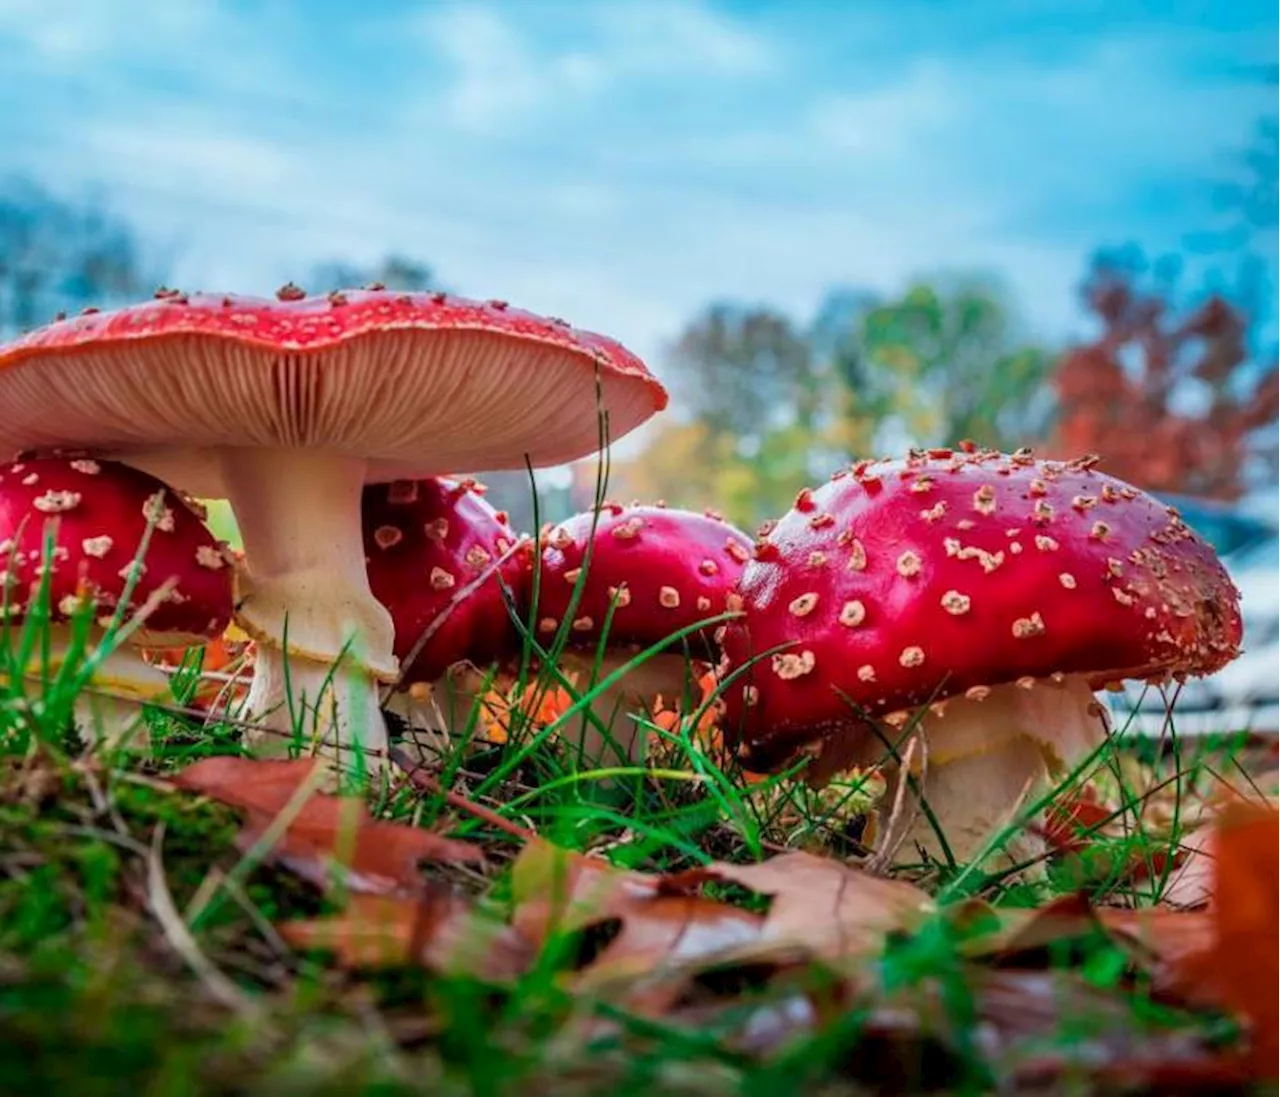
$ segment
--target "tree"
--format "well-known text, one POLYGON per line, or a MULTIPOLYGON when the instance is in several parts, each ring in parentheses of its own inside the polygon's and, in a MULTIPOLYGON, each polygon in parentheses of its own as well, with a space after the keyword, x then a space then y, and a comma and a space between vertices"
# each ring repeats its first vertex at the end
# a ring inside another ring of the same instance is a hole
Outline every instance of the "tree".
POLYGON ((132 227, 94 204, 64 201, 30 181, 13 180, 0 187, 0 332, 8 336, 50 321, 57 312, 73 312, 88 306, 103 307, 133 298, 158 284, 159 278, 145 273, 132 227))
POLYGON ((953 446, 966 438, 997 448, 1011 448, 1043 438, 1052 409, 1043 387, 1053 359, 1046 349, 1019 337, 1008 304, 994 287, 974 277, 958 277, 933 285, 921 283, 911 287, 903 297, 865 310, 856 336, 835 363, 853 400, 849 414, 877 426, 878 441, 921 446, 953 446))
POLYGON ((682 408, 706 426, 710 435, 727 435, 743 441, 758 438, 773 427, 793 422, 811 425, 820 406, 818 378, 811 348, 804 334, 785 315, 769 308, 719 304, 709 307, 684 330, 668 354, 669 371, 682 408))
POLYGON ((1279 390, 1275 362, 1261 368, 1248 354, 1248 316, 1216 294, 1180 316, 1171 304, 1172 290, 1168 277, 1156 280, 1155 288, 1143 290, 1135 264, 1104 255, 1096 263, 1083 291, 1087 306, 1102 325, 1097 339, 1063 356, 1054 379, 1061 407, 1057 443, 1063 454, 1099 453, 1103 470, 1151 490, 1234 500, 1245 491, 1250 458, 1258 452, 1257 432, 1276 423, 1279 390))
POLYGON ((432 267, 401 255, 391 254, 374 266, 366 267, 339 260, 324 262, 314 269, 310 280, 315 292, 380 284, 389 289, 404 292, 420 292, 438 288, 432 267))
POLYGON ((919 284, 899 300, 886 302, 862 290, 831 291, 807 328, 771 308, 716 305, 704 311, 675 342, 668 364, 682 417, 657 434, 641 457, 616 469, 616 494, 665 498, 674 505, 717 508, 745 525, 784 511, 800 487, 823 478, 843 462, 887 447, 952 444, 968 436, 989 444, 1018 444, 1039 434, 1050 409, 1042 384, 1050 359, 1041 348, 1018 341, 1007 305, 991 287, 971 277, 933 287, 919 284))

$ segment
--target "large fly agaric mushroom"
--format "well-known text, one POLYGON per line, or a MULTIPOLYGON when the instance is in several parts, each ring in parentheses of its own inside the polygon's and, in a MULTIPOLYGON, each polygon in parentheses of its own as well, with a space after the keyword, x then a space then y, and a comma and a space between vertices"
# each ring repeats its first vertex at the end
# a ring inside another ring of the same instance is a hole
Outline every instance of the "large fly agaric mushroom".
POLYGON ((442 703, 451 712, 457 707, 440 694, 456 689, 470 699, 461 678, 445 679, 450 668, 464 662, 480 668, 512 654, 520 645, 519 634, 510 617, 503 586, 520 602, 530 569, 531 542, 515 535, 505 513, 495 510, 483 497, 483 486, 473 481, 430 478, 366 487, 363 502, 364 540, 370 586, 375 597, 390 611, 395 627, 395 653, 401 664, 400 681, 384 706, 415 726, 436 726, 434 707, 442 703))
MULTIPOLYGON (((560 658, 561 671, 574 677, 577 688, 585 692, 598 662, 600 679, 620 668, 646 648, 734 608, 733 588, 749 558, 750 537, 712 512, 698 513, 663 507, 606 503, 597 511, 582 513, 544 532, 535 636, 545 647, 567 623, 568 644, 560 658), (606 645, 602 655, 599 648, 602 635, 606 645)), ((637 729, 629 720, 621 727, 616 717, 640 710, 652 714, 658 696, 678 703, 691 688, 696 694, 697 673, 692 676, 683 645, 677 643, 629 671, 614 687, 601 693, 593 704, 594 713, 621 749, 631 755, 637 729)), ((715 662, 711 637, 700 630, 690 635, 690 656, 715 662)))
POLYGON ((95 657, 113 620, 126 625, 139 610, 146 614, 118 647, 108 646, 75 703, 75 720, 82 731, 116 744, 137 724, 142 701, 153 700, 168 692, 169 676, 143 659, 138 650, 202 644, 221 633, 231 617, 230 555, 185 501, 150 475, 117 463, 81 458, 28 460, 0 466, 0 589, 5 595, 5 613, 10 630, 47 611, 47 660, 44 637, 34 644, 26 666, 18 671, 31 679, 58 672, 73 650, 95 657))
POLYGON ((267 725, 381 749, 387 736, 378 706, 377 684, 397 678, 392 620, 368 589, 359 506, 364 484, 477 468, 514 468, 567 462, 598 448, 600 410, 616 440, 666 405, 666 392, 637 358, 607 338, 510 308, 503 302, 476 303, 436 293, 400 294, 374 289, 311 297, 289 285, 274 300, 165 291, 154 301, 109 313, 94 312, 32 331, 0 350, 0 450, 78 447, 115 455, 198 497, 229 499, 243 538, 245 566, 237 571, 237 620, 258 644, 250 711, 267 725))
MULTIPOLYGON (((964 449, 918 452, 904 461, 861 461, 816 490, 802 490, 793 509, 758 543, 740 586, 745 616, 726 627, 726 669, 747 668, 727 689, 726 729, 751 767, 775 765, 817 740, 861 763, 884 752, 869 719, 902 729, 919 705, 927 753, 925 796, 954 856, 972 856, 1034 791, 1103 743, 1108 729, 1092 690, 1122 679, 1210 673, 1234 658, 1242 635, 1237 593, 1211 548, 1185 525, 1175 511, 1135 488, 1094 471, 1092 458, 1066 464, 964 449)), ((928 817, 918 811, 903 850, 941 851, 928 817)))

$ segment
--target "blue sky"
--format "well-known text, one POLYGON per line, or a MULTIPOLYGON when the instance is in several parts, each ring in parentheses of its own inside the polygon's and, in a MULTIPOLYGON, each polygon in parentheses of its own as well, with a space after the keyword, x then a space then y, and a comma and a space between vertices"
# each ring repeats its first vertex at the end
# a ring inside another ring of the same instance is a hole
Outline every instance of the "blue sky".
POLYGON ((0 0, 0 174, 25 173, 66 194, 97 193, 133 222, 181 285, 263 292, 331 257, 371 262, 392 249, 429 261, 452 289, 505 299, 617 335, 654 358, 687 317, 712 297, 769 301, 807 317, 831 283, 893 290, 915 274, 948 269, 994 269, 1012 287, 1030 326, 1055 337, 1079 327, 1073 290, 1094 247, 1134 238, 1152 250, 1178 249, 1189 231, 1214 224, 1210 188, 1275 98, 1253 70, 1276 61, 1277 15, 1272 3, 969 0, 951 5, 910 0, 511 0, 507 2, 123 0, 0 0))

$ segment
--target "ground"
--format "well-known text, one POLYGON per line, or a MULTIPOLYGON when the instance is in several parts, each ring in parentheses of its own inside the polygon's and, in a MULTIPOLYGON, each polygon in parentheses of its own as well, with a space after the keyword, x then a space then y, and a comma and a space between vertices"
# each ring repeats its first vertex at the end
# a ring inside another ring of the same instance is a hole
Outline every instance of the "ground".
MULTIPOLYGON (((93 749, 69 726, 76 674, 39 684, 9 673, 0 711, 0 1045, 0 1092, 152 1095, 275 1094, 707 1094, 981 1092, 1248 1092, 1238 1055, 1249 1018, 1222 999, 1199 1000, 1171 981, 1167 941, 1146 949, 1112 911, 1200 900, 1174 894, 1193 834, 1227 790, 1257 799, 1274 751, 1240 737, 1110 747, 1061 790, 1075 823, 1059 822, 1049 858, 1020 868, 923 865, 867 874, 867 808, 880 789, 864 774, 817 793, 793 775, 763 780, 742 772, 706 737, 707 721, 659 718, 649 731, 661 744, 646 766, 602 765, 571 748, 573 718, 494 719, 492 705, 416 759, 402 748, 366 796, 369 814, 357 826, 394 825, 349 848, 292 802, 301 769, 191 769, 203 759, 241 755, 239 729, 172 706, 149 709, 150 751, 93 749), (412 852, 429 831, 473 844, 483 859, 431 846, 423 866, 394 856, 408 832, 412 852), (279 825, 255 797, 267 771, 287 777, 279 825), (490 929, 480 952, 450 942, 457 917, 490 929), (391 920, 389 954, 369 921, 378 903, 391 920)), ((176 689, 190 705, 196 683, 189 665, 176 689)), ((1193 912, 1195 934, 1210 932, 1207 913, 1193 912)))

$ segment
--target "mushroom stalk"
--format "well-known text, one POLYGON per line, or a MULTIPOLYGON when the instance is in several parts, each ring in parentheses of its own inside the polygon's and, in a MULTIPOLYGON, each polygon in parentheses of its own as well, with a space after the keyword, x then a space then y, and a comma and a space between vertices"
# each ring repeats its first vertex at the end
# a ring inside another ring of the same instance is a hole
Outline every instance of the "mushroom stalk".
MULTIPOLYGON (((590 703, 590 709, 600 726, 583 714, 570 720, 561 733, 565 741, 581 749, 584 760, 594 766, 622 765, 639 760, 644 751, 646 737, 636 717, 653 717, 659 696, 668 706, 679 706, 688 691, 696 699, 699 695, 697 679, 683 653, 658 653, 633 668, 615 683, 597 694, 590 703)), ((575 684, 575 690, 580 696, 591 688, 597 661, 596 653, 568 650, 561 653, 559 664, 561 672, 575 684)), ((636 656, 636 651, 606 651, 599 661, 594 680, 597 684, 636 656)))
MULTIPOLYGON (((923 772, 923 795, 956 862, 964 863, 977 857, 1003 828, 1016 821, 1020 812, 1107 740, 1105 715, 1084 676, 1070 676, 1059 683, 1039 678, 971 691, 927 712, 917 726, 927 742, 927 762, 922 769, 918 750, 911 768, 918 780, 923 772)), ((897 844, 897 862, 918 862, 922 853, 935 860, 944 860, 940 838, 925 812, 910 800, 897 819, 891 818, 891 793, 881 808, 882 844, 897 844)), ((1015 864, 1043 852, 1043 840, 1025 827, 991 853, 1015 864)), ((888 775, 890 791, 897 785, 897 767, 888 775)))
MULTIPOLYGON (((79 691, 74 702, 73 716, 76 727, 87 740, 108 748, 123 746, 146 750, 150 736, 142 718, 144 702, 160 700, 169 694, 169 678, 162 670, 146 662, 136 648, 123 644, 116 647, 98 664, 85 688, 79 691)), ((48 627, 47 660, 38 644, 23 675, 29 683, 39 685, 54 677, 65 664, 73 644, 72 626, 53 624, 48 627)), ((106 635, 94 627, 75 656, 81 665, 98 650, 106 635)))
POLYGON ((393 652, 394 629, 388 611, 372 596, 367 579, 360 516, 361 493, 368 464, 363 459, 299 449, 226 449, 219 453, 223 480, 243 538, 246 561, 237 576, 236 621, 259 645, 246 712, 262 729, 249 740, 268 749, 282 749, 295 734, 336 751, 348 746, 381 753, 386 749, 386 728, 378 707, 377 682, 395 680, 398 668, 393 652))

